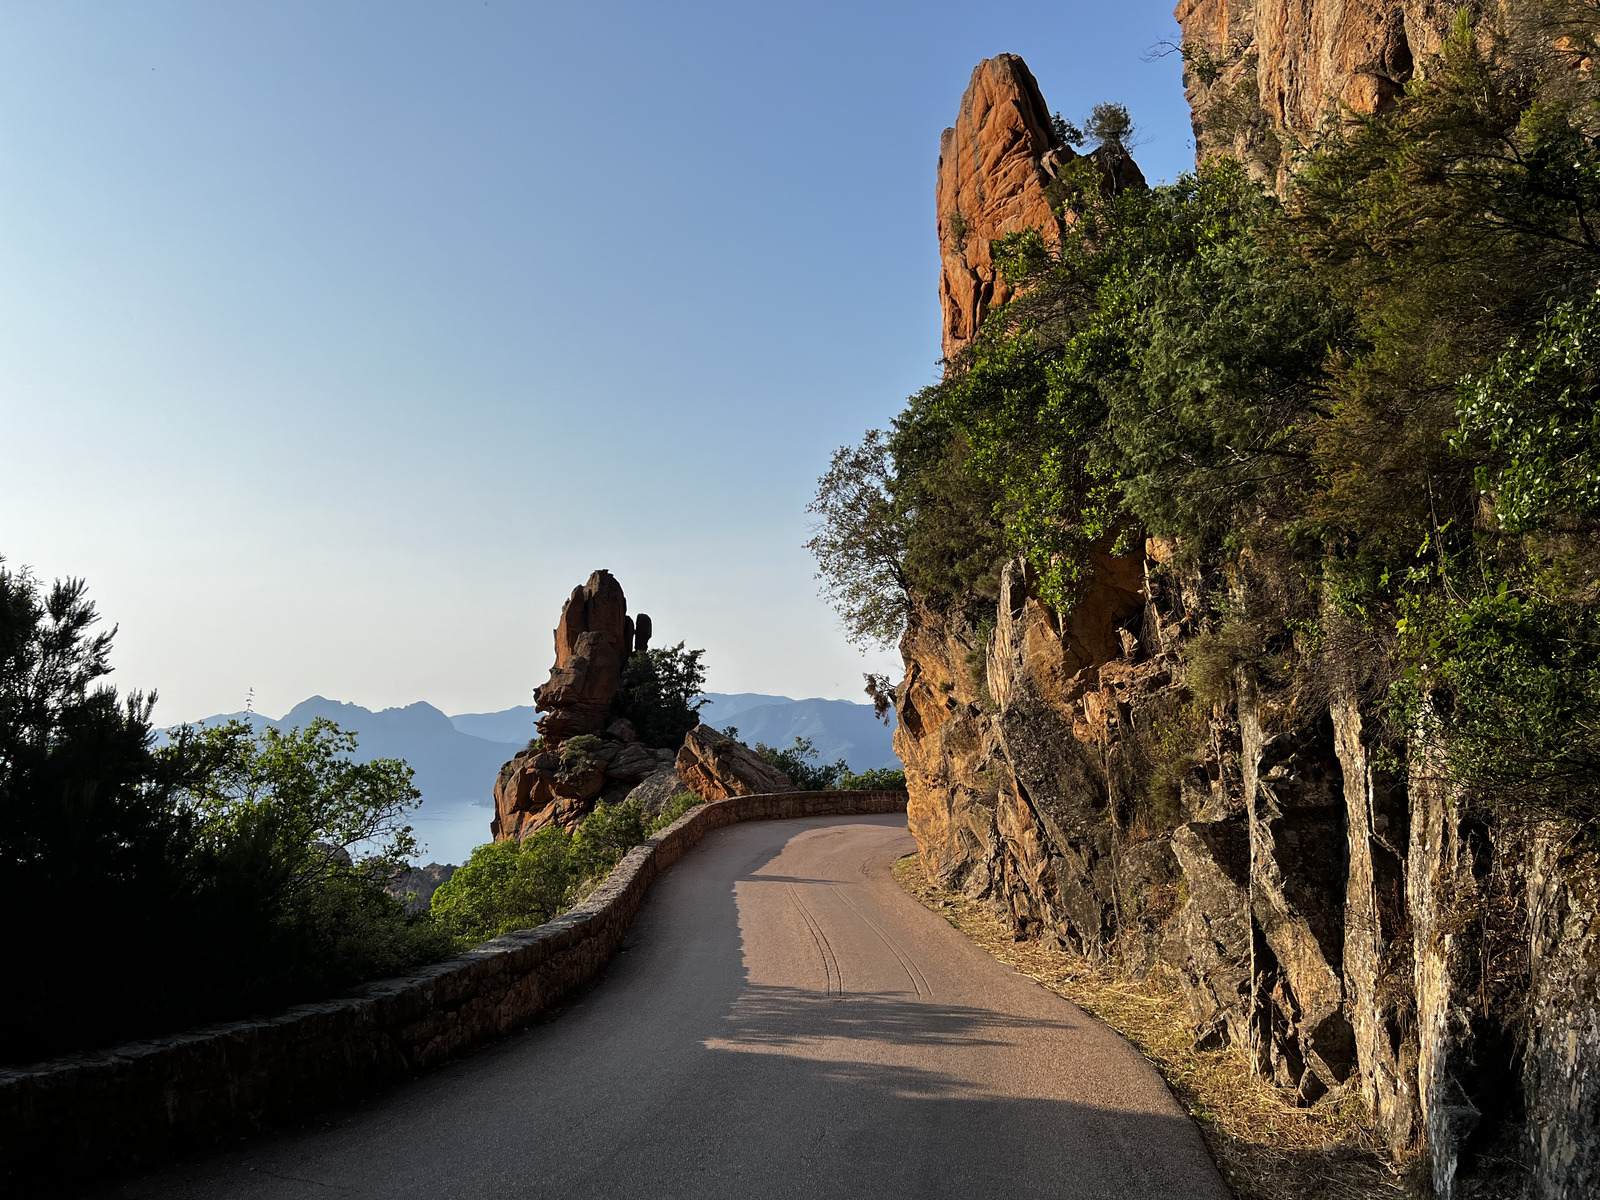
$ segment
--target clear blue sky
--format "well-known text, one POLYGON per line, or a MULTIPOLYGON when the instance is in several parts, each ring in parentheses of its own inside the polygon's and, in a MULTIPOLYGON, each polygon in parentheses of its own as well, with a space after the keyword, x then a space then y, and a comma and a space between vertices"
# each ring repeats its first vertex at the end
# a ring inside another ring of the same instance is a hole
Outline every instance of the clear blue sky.
POLYGON ((272 716, 313 692, 378 708, 424 698, 452 712, 523 704, 549 667, 551 632, 562 597, 595 567, 609 567, 665 639, 707 648, 711 688, 860 699, 860 672, 899 664, 849 649, 812 582, 803 508, 832 448, 887 420, 910 392, 935 378, 938 349, 933 184, 938 142, 977 60, 1008 50, 1028 60, 1051 106, 1075 118, 1103 99, 1127 102, 1145 135, 1137 156, 1151 179, 1175 177, 1193 160, 1176 56, 1144 63, 1146 47, 1177 34, 1168 3, 541 3, 317 0, 5 0, 0 23, 0 554, 43 575, 82 574, 118 635, 116 683, 161 690, 164 722, 241 708, 248 687, 272 716))

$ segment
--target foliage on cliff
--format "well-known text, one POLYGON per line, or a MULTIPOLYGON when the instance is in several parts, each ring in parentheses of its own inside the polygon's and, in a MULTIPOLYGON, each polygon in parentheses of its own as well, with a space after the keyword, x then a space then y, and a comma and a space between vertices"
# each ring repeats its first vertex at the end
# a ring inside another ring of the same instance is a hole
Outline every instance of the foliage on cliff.
POLYGON ((1128 553, 1149 533, 1176 537, 1188 559, 1208 564, 1213 642, 1266 670, 1350 676, 1331 625, 1362 632, 1364 646, 1396 648, 1380 682, 1402 675, 1389 710, 1397 723, 1433 720, 1444 735, 1453 774, 1510 811, 1600 818, 1600 629, 1595 610, 1600 553, 1600 419, 1596 416, 1600 171, 1593 78, 1548 55, 1523 55, 1477 35, 1464 20, 1388 112, 1335 125, 1303 149, 1284 198, 1265 192, 1239 164, 1214 160, 1171 186, 1108 192, 1086 175, 1064 193, 1060 244, 1028 231, 993 244, 1016 293, 934 385, 914 396, 892 429, 838 455, 811 508, 822 523, 812 542, 826 587, 856 635, 891 641, 912 601, 983 611, 999 561, 1018 554, 1032 564, 1041 596, 1063 611, 1074 605, 1096 552, 1128 553), (1270 575, 1278 611, 1239 613, 1228 581, 1270 575))
POLYGON ((327 722, 258 738, 240 723, 209 730, 179 730, 168 747, 152 748, 151 697, 119 697, 106 683, 112 634, 95 630, 97 616, 81 581, 59 582, 47 591, 28 575, 0 568, 0 890, 6 897, 15 969, 0 993, 0 1061, 21 1061, 278 1006, 438 957, 450 946, 426 919, 412 919, 382 888, 395 856, 412 848, 403 815, 418 800, 408 767, 390 759, 355 765, 344 758, 354 739, 327 722))

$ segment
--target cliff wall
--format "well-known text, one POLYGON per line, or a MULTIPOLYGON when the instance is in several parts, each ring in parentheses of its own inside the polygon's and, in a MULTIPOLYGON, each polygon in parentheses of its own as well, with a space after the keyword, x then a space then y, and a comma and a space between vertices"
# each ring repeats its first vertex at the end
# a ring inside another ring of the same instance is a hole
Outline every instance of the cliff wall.
POLYGON ((1366 114, 1382 110, 1401 94, 1419 62, 1438 51, 1457 10, 1463 7, 1476 16, 1493 7, 1481 0, 1451 5, 1434 0, 1182 0, 1173 13, 1181 26, 1186 69, 1184 83, 1193 118, 1197 158, 1223 153, 1251 165, 1262 175, 1284 170, 1295 142, 1346 110, 1366 114))
MULTIPOLYGON (((1507 827, 1448 784, 1426 737, 1387 730, 1375 719, 1391 655, 1271 563, 1246 561, 1225 574, 1171 543, 1151 538, 1137 555, 1096 558, 1093 582, 1070 615, 1045 606, 1024 563, 1007 564, 992 617, 977 604, 944 611, 916 599, 904 640, 896 750, 907 768, 910 826, 931 875, 993 905, 1023 936, 1045 938, 1178 988, 1202 1045, 1231 1045, 1303 1105, 1338 1103, 1357 1092, 1395 1156, 1424 1154, 1437 1195, 1591 1196, 1600 1193, 1600 932, 1594 859, 1535 829, 1507 827), (1318 618, 1336 642, 1321 673, 1290 675, 1274 666, 1294 649, 1291 618, 1318 618)), ((1373 112, 1399 91, 1419 55, 1436 45, 1450 13, 1435 4, 1197 0, 1180 6, 1199 149, 1249 156, 1264 177, 1281 168, 1281 138, 1307 132, 1340 105, 1373 112)), ((1050 236, 1057 220, 1040 204, 1059 159, 1034 79, 1014 55, 980 64, 940 152, 937 196, 946 354, 963 346, 985 310, 1007 298, 987 259, 987 239, 1034 222, 1050 236), (950 214, 960 211, 966 245, 953 245, 950 214)))

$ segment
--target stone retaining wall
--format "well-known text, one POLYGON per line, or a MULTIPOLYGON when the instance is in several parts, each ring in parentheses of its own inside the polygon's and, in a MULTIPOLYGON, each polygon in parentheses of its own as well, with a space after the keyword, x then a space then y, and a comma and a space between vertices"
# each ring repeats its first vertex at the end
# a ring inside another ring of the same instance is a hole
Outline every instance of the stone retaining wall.
POLYGON ((740 797, 703 805, 631 851, 585 901, 552 922, 492 940, 464 954, 403 977, 374 982, 343 998, 296 1006, 273 1018, 228 1023, 22 1068, 0 1069, 0 1191, 27 1177, 47 1175, 54 1180, 147 1164, 182 1148, 249 1131, 351 1098, 450 1060, 526 1025, 594 979, 617 950, 652 881, 713 829, 748 820, 893 813, 907 808, 904 792, 798 792, 740 797))

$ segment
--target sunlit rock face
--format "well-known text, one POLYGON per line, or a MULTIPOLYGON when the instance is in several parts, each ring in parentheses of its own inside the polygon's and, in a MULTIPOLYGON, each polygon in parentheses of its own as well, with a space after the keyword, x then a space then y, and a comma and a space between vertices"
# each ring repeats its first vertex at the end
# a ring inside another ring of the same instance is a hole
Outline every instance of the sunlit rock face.
POLYGON ((1076 156, 1071 149, 1060 145, 1052 130, 1049 113, 1033 75, 1019 56, 1004 54, 977 64, 962 100, 956 122, 941 138, 936 187, 938 234, 941 251, 940 299, 944 317, 943 350, 948 359, 969 342, 989 310, 1009 298, 1009 287, 990 259, 990 241, 1034 227, 1054 235, 1055 221, 1044 190, 1058 165, 1076 156))
MULTIPOLYGON (((1286 165, 1286 142, 1348 112, 1368 114, 1382 110, 1402 94, 1419 61, 1437 52, 1460 5, 1421 0, 1184 0, 1175 9, 1186 53, 1185 87, 1194 120, 1197 160, 1223 153, 1251 165, 1258 174, 1277 176, 1286 165)), ((1469 0, 1465 7, 1476 13, 1487 7, 1478 0, 1469 0)))
MULTIPOLYGON (((1169 540, 1151 538, 1132 556, 1097 555, 1086 590, 1068 615, 1045 604, 1025 563, 1005 567, 997 603, 973 597, 941 609, 914 595, 903 640, 895 750, 907 769, 909 825, 928 873, 989 905, 1016 930, 1166 983, 1182 996, 1201 1047, 1232 1046, 1291 1100, 1309 1107, 1361 1096, 1377 1135, 1399 1158, 1419 1154, 1437 1196, 1589 1197, 1600 1189, 1600 878, 1593 856, 1539 830, 1507 823, 1445 784, 1439 748, 1420 732, 1385 727, 1375 701, 1338 684, 1304 688, 1262 670, 1266 647, 1228 668, 1230 683, 1198 688, 1193 673, 1220 612, 1286 611, 1287 594, 1305 583, 1263 567, 1224 572, 1169 540)), ((1381 113, 1443 37, 1455 8, 1429 3, 1198 0, 1180 5, 1199 154, 1238 155, 1267 186, 1285 186, 1289 139, 1349 113, 1381 113)), ((989 241, 1029 227, 1056 243, 1066 218, 1050 209, 1051 179, 1074 153, 1056 144, 1044 100, 1022 60, 1008 54, 979 64, 939 150, 937 201, 944 350, 954 356, 1010 292, 993 267, 989 241)))
POLYGON ((690 731, 676 757, 676 771, 683 785, 707 802, 738 796, 788 792, 797 790, 796 785, 778 768, 766 762, 737 740, 702 723, 690 731))

